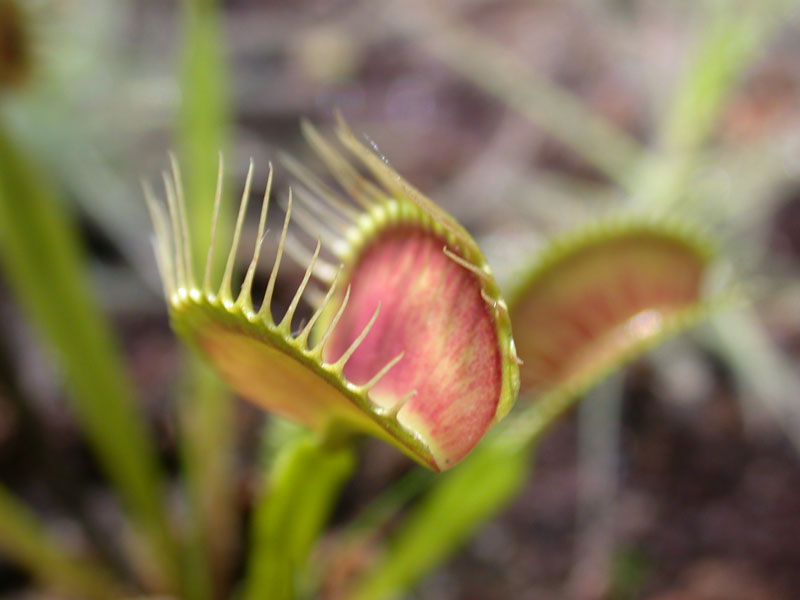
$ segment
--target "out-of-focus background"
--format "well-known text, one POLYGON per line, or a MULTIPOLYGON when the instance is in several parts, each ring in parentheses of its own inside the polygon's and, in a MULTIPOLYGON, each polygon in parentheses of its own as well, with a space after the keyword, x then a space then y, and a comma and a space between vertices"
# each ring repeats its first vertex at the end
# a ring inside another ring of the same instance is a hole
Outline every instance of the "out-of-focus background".
MULTIPOLYGON (((481 244, 504 282, 552 235, 617 209, 681 215, 706 227, 719 240, 725 262, 755 298, 751 307, 666 345, 613 379, 543 441, 532 478, 517 501, 408 597, 421 599, 600 598, 791 600, 800 594, 800 117, 800 4, 778 1, 538 0, 280 1, 230 0, 223 3, 221 41, 227 65, 209 102, 224 98, 225 138, 210 136, 205 161, 224 149, 232 189, 238 189, 251 156, 262 175, 279 148, 308 159, 297 125, 305 117, 326 129, 336 108, 402 174, 460 219, 481 244)), ((205 97, 187 97, 183 79, 185 19, 181 3, 162 0, 24 0, 18 15, 0 9, 0 63, 0 110, 5 134, 46 173, 80 231, 94 288, 114 326, 162 462, 174 483, 180 470, 178 395, 183 363, 180 344, 169 329, 150 246, 150 232, 139 179, 157 180, 172 148, 186 161, 179 133, 205 105, 205 97)), ((113 561, 123 515, 66 399, 63 374, 0 275, 0 482, 24 500, 71 547, 99 546, 113 561)), ((256 485, 262 413, 238 400, 235 405, 231 482, 237 522, 247 523, 256 485)), ((362 463, 335 511, 333 529, 355 517, 370 500, 410 467, 405 458, 376 441, 362 448, 362 463)), ((0 597, 38 599, 26 573, 0 558, 0 597)), ((278 298, 287 303, 301 278, 300 268, 288 262, 280 274, 278 298)), ((353 565, 333 559, 325 587, 331 599, 353 565)), ((232 579, 244 569, 240 551, 229 566, 232 579)))

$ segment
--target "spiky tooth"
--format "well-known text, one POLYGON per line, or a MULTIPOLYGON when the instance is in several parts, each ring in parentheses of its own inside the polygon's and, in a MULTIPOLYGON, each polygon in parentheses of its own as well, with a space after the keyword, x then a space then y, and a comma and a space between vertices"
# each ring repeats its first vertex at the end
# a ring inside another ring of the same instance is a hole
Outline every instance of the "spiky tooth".
POLYGON ((211 288, 211 283, 217 232, 221 203, 224 174, 224 158, 220 151, 218 159, 218 169, 214 203, 211 222, 210 239, 206 260, 203 282, 203 292, 207 297, 211 297, 215 291, 211 288))
POLYGON ((282 320, 278 326, 278 328, 284 331, 287 335, 291 335, 291 323, 300 300, 307 286, 316 261, 319 255, 321 244, 318 238, 316 247, 302 280, 282 320))
POLYGON ((186 268, 187 286, 193 292, 197 290, 197 286, 194 271, 191 240, 182 180, 179 164, 174 154, 170 151, 169 156, 172 172, 172 176, 176 194, 178 213, 180 220, 183 245, 182 249, 186 268))
POLYGON ((335 363, 337 369, 341 371, 349 359, 355 352, 367 336, 374 325, 379 315, 381 306, 380 302, 379 302, 369 321, 360 333, 335 363))
POLYGON ((249 165, 247 176, 241 199, 233 236, 232 242, 218 295, 226 306, 233 306, 234 303, 232 295, 232 277, 240 240, 241 233, 246 214, 247 207, 249 199, 254 170, 254 164, 251 158, 249 165))
POLYGON ((322 238, 321 239, 327 249, 332 249, 347 231, 347 228, 337 232, 331 224, 325 222, 321 219, 314 216, 299 204, 295 204, 294 210, 295 220, 299 225, 309 236, 322 238))
POLYGON ((350 286, 348 286, 340 306, 328 325, 325 331, 318 342, 312 350, 313 354, 321 358, 323 352, 325 347, 326 343, 335 329, 343 314, 348 304, 351 290, 350 286))
POLYGON ((388 409, 383 413, 386 417, 396 421, 399 413, 406 404, 410 399, 417 395, 417 390, 412 390, 403 396, 394 404, 388 409))
MULTIPOLYGON (((301 266, 309 264, 312 254, 295 236, 290 233, 287 237, 285 248, 286 254, 301 266)), ((337 267, 321 258, 316 261, 312 275, 321 282, 327 285, 331 283, 337 272, 337 267)))
POLYGON ((368 211, 372 209, 377 202, 381 202, 386 198, 386 194, 373 184, 362 177, 319 133, 308 121, 302 121, 301 129, 309 144, 327 166, 333 176, 361 207, 368 211))
POLYGON ((142 185, 148 209, 153 225, 155 233, 154 245, 156 252, 156 256, 160 264, 160 271, 163 288, 168 301, 175 295, 177 286, 175 268, 171 251, 168 218, 162 205, 156 201, 152 188, 147 180, 142 180, 142 185))
POLYGON ((343 234, 353 226, 357 217, 351 218, 337 210, 332 209, 327 203, 323 202, 316 196, 301 185, 295 188, 295 193, 296 197, 304 206, 308 207, 307 214, 316 216, 318 221, 329 225, 331 229, 340 234, 343 234))
POLYGON ((316 311, 323 303, 325 299, 326 293, 318 288, 317 287, 309 286, 306 291, 305 296, 306 302, 310 308, 316 311))
POLYGON ((382 378, 402 359, 406 352, 401 352, 380 369, 369 381, 361 386, 360 387, 364 392, 368 392, 377 385, 382 378))
POLYGON ((241 306, 246 313, 250 313, 253 311, 252 298, 252 286, 265 234, 265 228, 273 178, 273 168, 270 162, 268 176, 262 201, 256 240, 253 255, 250 263, 237 300, 237 305, 241 306))
MULTIPOLYGON (((491 275, 482 269, 459 256, 445 246, 443 246, 442 250, 445 255, 460 266, 468 270, 484 281, 491 281, 491 275)), ((485 291, 482 287, 482 292, 485 293, 485 291)))
POLYGON ((289 224, 291 220, 293 200, 293 194, 290 187, 283 226, 275 259, 262 302, 257 314, 268 323, 274 324, 271 307, 275 285, 285 245, 289 224))
POLYGON ((171 250, 176 268, 176 292, 178 296, 183 296, 187 285, 186 276, 186 269, 184 260, 182 234, 173 184, 166 172, 162 172, 162 178, 167 199, 167 203, 172 234, 172 239, 171 250))
POLYGON ((325 295, 317 305, 316 310, 300 333, 296 339, 305 347, 307 347, 308 338, 314 326, 331 300, 337 288, 342 271, 342 267, 340 266, 325 295))
POLYGON ((285 167, 316 196, 326 202, 331 209, 338 212, 349 220, 354 221, 359 217, 360 212, 347 202, 339 195, 323 182, 314 174, 290 155, 285 153, 281 153, 280 158, 285 167))

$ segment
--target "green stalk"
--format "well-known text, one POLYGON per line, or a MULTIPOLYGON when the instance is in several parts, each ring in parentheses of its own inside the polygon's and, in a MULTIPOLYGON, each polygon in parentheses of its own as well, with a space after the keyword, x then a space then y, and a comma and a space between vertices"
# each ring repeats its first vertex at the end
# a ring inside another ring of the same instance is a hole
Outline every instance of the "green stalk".
POLYGON ((204 600, 217 596, 229 574, 231 559, 234 551, 236 520, 233 495, 235 488, 233 446, 234 417, 231 399, 219 378, 199 357, 186 353, 186 371, 179 403, 179 415, 182 465, 189 506, 189 513, 184 560, 184 594, 190 599, 204 600))
POLYGON ((175 579, 175 552, 163 505, 162 484, 155 453, 135 401, 133 389, 108 325, 91 294, 82 250, 74 229, 48 180, 14 146, 0 128, 0 252, 8 282, 21 308, 53 351, 76 411, 105 473, 122 498, 148 547, 147 551, 168 590, 175 579))
POLYGON ((530 474, 534 456, 533 450, 544 432, 550 427, 581 398, 572 388, 555 390, 538 399, 521 399, 527 406, 516 417, 498 425, 462 463, 443 476, 395 533, 386 551, 356 583, 353 600, 381 600, 394 597, 400 592, 410 588, 450 556, 484 524, 507 506, 521 489, 530 474))
POLYGON ((307 574, 307 560, 314 543, 327 522, 342 487, 352 474, 356 464, 355 450, 349 439, 334 447, 311 432, 301 431, 286 441, 278 448, 264 492, 255 509, 251 533, 251 547, 241 600, 290 600, 295 597, 307 574))
MULTIPOLYGON (((223 44, 224 36, 217 0, 183 0, 183 41, 181 83, 181 103, 178 118, 178 141, 186 182, 187 215, 194 247, 205 251, 209 245, 219 153, 226 149, 228 139, 229 101, 226 62, 223 44)), ((218 230, 227 231, 224 219, 219 225, 218 230)), ((216 267, 220 267, 224 257, 219 256, 216 267)), ((205 254, 197 259, 205 261, 205 254)))
MULTIPOLYGON (((229 574, 235 544, 236 514, 233 501, 234 477, 234 420, 232 399, 222 382, 202 360, 193 354, 186 354, 187 367, 179 410, 182 458, 189 505, 188 537, 184 559, 184 593, 190 600, 206 600, 219 595, 229 574)), ((183 39, 181 83, 182 100, 178 120, 178 140, 185 179, 187 209, 195 266, 204 265, 209 242, 216 186, 218 156, 226 146, 229 115, 225 57, 222 45, 224 39, 217 0, 183 0, 183 39)), ((226 231, 227 212, 221 211, 217 228, 226 231)), ((218 269, 223 257, 219 255, 214 266, 218 269)))
POLYGON ((61 592, 90 600, 106 600, 124 595, 124 587, 102 566, 90 560, 73 558, 69 551, 47 532, 34 513, 0 486, 0 553, 27 570, 43 585, 61 592))
MULTIPOLYGON (((379 600, 391 597, 415 584, 448 557, 483 524, 498 513, 512 500, 529 475, 533 449, 544 432, 551 427, 580 400, 587 388, 593 385, 594 378, 565 383, 536 398, 530 396, 519 401, 523 408, 512 417, 496 426, 464 461, 442 476, 393 536, 385 553, 357 582, 354 597, 358 600, 379 600)), ((700 305, 667 325, 659 337, 645 339, 628 351, 621 361, 626 361, 641 354, 663 339, 682 331, 706 318, 713 311, 728 306, 734 298, 722 297, 715 301, 700 305)))
MULTIPOLYGON (((633 190, 633 201, 642 206, 668 206, 685 196, 700 147, 707 141, 725 100, 741 72, 783 12, 788 3, 776 0, 769 10, 753 5, 753 20, 731 10, 716 22, 701 44, 697 57, 677 91, 669 116, 665 119, 661 135, 661 154, 646 160, 639 180, 631 181, 631 168, 641 154, 638 148, 575 100, 543 80, 526 72, 524 65, 510 53, 463 27, 442 27, 428 44, 435 54, 479 86, 498 97, 571 148, 618 183, 633 190)), ((526 409, 505 426, 500 426, 471 456, 440 481, 396 533, 385 555, 368 571, 357 587, 355 599, 374 600, 390 597, 412 585, 441 562, 482 523, 504 507, 515 492, 515 476, 524 477, 516 457, 525 456, 541 434, 579 399, 569 390, 557 390, 526 409), (493 484, 486 478, 501 477, 509 470, 496 492, 487 491, 493 484)))

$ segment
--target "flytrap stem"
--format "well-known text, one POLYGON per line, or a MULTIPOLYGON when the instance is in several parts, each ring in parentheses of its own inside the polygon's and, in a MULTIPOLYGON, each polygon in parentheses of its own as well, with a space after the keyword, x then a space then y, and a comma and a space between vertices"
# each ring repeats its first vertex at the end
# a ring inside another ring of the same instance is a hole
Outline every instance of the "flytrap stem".
MULTIPOLYGON (((339 496, 339 491, 355 470, 356 454, 353 438, 334 440, 303 429, 293 427, 294 431, 280 445, 272 459, 262 495, 255 508, 252 523, 249 559, 241 600, 290 600, 296 596, 298 585, 308 581, 307 575, 308 557, 316 540, 325 526, 339 496)), ((271 427, 273 435, 277 428, 271 427)))

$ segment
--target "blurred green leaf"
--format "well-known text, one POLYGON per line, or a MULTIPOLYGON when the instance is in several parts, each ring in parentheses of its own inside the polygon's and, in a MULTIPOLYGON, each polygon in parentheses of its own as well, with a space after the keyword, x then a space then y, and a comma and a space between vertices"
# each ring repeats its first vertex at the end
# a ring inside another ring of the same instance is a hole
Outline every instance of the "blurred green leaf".
POLYGON ((755 395, 800 454, 800 407, 797 402, 797 395, 800 390, 800 375, 795 364, 783 354, 761 322, 757 313, 751 307, 744 307, 736 311, 720 315, 712 320, 713 337, 720 353, 733 368, 732 373, 742 391, 755 395))
POLYGON ((234 510, 235 470, 233 451, 234 414, 230 396, 217 376, 199 357, 186 353, 185 357, 187 370, 183 381, 179 409, 182 466, 189 500, 188 538, 186 542, 184 559, 184 594, 190 599, 205 599, 213 597, 215 586, 220 586, 228 575, 235 543, 236 515, 234 510))
MULTIPOLYGON (((183 466, 189 500, 189 530, 184 559, 184 594, 192 600, 208 600, 218 592, 229 572, 235 544, 236 514, 233 504, 234 482, 234 420, 232 399, 223 383, 198 356, 186 354, 187 367, 179 410, 183 466)), ((217 183, 217 161, 227 142, 229 115, 225 60, 218 2, 214 0, 183 0, 183 36, 180 110, 178 116, 178 140, 185 179, 185 188, 195 265, 205 265, 217 183)), ((227 213, 222 210, 218 227, 226 232, 227 213)), ((217 268, 223 257, 218 253, 217 268)))
POLYGON ((251 546, 242 600, 280 600, 294 598, 297 581, 305 574, 309 552, 327 521, 338 497, 339 491, 355 469, 356 458, 354 449, 347 440, 342 446, 329 446, 312 432, 300 431, 297 435, 283 443, 276 453, 265 492, 254 511, 251 546))
MULTIPOLYGON (((227 144, 229 116, 229 94, 223 33, 217 0, 183 0, 183 38, 180 110, 178 114, 178 145, 186 181, 187 214, 194 247, 205 250, 209 245, 219 154, 225 151, 227 144)), ((218 225, 218 231, 228 231, 226 216, 223 212, 218 225)), ((217 268, 221 268, 224 256, 218 256, 217 268)), ((197 260, 206 260, 204 255, 197 260)))
POLYGON ((0 552, 29 571, 44 585, 65 593, 88 599, 105 600, 123 595, 123 587, 101 566, 91 561, 72 557, 69 551, 47 532, 34 513, 0 486, 0 552))
MULTIPOLYGON (((643 162, 637 185, 632 196, 632 202, 639 207, 667 209, 687 199, 687 190, 697 165, 697 154, 713 132, 726 101, 747 67, 764 47, 771 34, 793 4, 787 0, 741 3, 724 0, 712 11, 688 66, 675 88, 671 102, 661 122, 657 145, 658 151, 643 162)), ((684 203, 683 209, 694 210, 691 205, 684 203)))
POLYGON ((91 295, 82 251, 74 229, 45 176, 16 149, 4 132, 0 130, 0 250, 7 278, 20 306, 55 353, 80 420, 108 477, 122 497, 149 546, 148 552, 168 588, 175 575, 174 548, 163 506, 162 489, 156 457, 141 416, 136 407, 132 385, 124 368, 110 329, 91 295))

